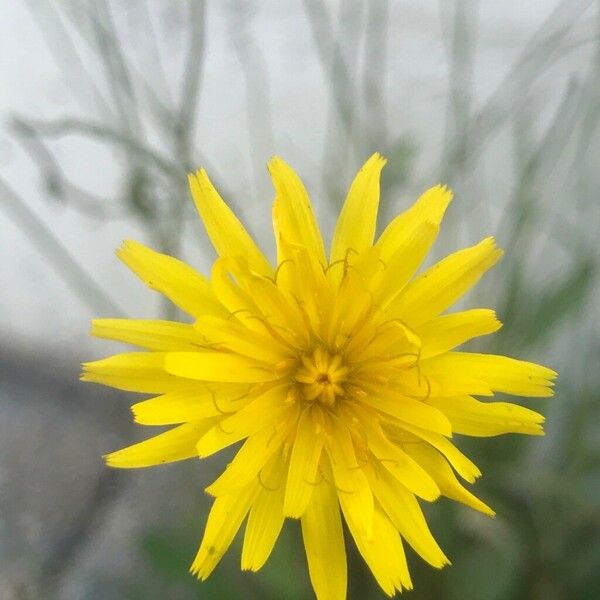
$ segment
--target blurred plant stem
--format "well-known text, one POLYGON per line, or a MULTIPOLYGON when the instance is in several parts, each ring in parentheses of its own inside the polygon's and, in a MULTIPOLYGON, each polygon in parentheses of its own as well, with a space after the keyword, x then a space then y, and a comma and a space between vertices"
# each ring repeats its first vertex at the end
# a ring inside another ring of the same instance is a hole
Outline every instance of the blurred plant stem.
POLYGON ((105 293, 103 288, 99 285, 77 261, 70 251, 35 212, 29 208, 25 202, 7 183, 0 179, 0 207, 14 221, 17 226, 36 246, 45 259, 65 281, 71 288, 76 296, 94 312, 109 314, 116 316, 125 316, 124 311, 105 293))
POLYGON ((445 138, 442 158, 441 179, 456 186, 462 179, 468 152, 472 109, 473 77, 476 42, 478 0, 458 0, 452 3, 441 3, 442 15, 445 11, 452 11, 450 29, 451 33, 447 51, 449 56, 449 83, 445 138))
POLYGON ((362 93, 364 97, 364 138, 364 144, 368 150, 378 148, 384 155, 388 155, 389 143, 388 125, 389 117, 387 104, 388 62, 388 43, 390 24, 390 0, 376 0, 367 3, 367 15, 365 35, 365 47, 362 80, 362 93))
MULTIPOLYGON (((252 19, 257 8, 255 2, 236 0, 231 2, 230 33, 235 53, 240 65, 245 87, 245 99, 248 133, 248 153, 252 162, 254 182, 259 182, 264 172, 264 158, 272 156, 276 147, 270 104, 270 93, 267 66, 258 44, 251 32, 252 19)), ((256 190, 256 184, 252 187, 256 190)))
POLYGON ((327 127, 322 164, 323 168, 323 184, 330 202, 338 202, 344 195, 343 185, 344 177, 362 157, 362 145, 360 136, 356 130, 356 112, 359 98, 354 81, 354 77, 343 55, 343 43, 351 41, 350 47, 358 49, 360 20, 358 19, 362 5, 356 0, 341 4, 339 23, 341 30, 340 36, 336 36, 328 5, 324 0, 303 0, 303 5, 312 33, 318 58, 322 66, 328 85, 328 90, 331 95, 327 119, 327 127))

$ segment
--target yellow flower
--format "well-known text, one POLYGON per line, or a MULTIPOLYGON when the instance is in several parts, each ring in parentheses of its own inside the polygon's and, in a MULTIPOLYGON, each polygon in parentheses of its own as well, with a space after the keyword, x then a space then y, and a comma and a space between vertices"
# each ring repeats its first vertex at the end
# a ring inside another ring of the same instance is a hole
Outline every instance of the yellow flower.
POLYGON ((481 402, 472 396, 492 396, 497 392, 535 397, 551 396, 555 373, 549 368, 503 356, 455 351, 456 347, 477 336, 493 333, 501 326, 493 310, 479 308, 444 314, 502 256, 492 237, 457 252, 415 276, 435 239, 452 194, 444 186, 433 187, 391 222, 375 242, 380 177, 385 160, 375 153, 356 175, 336 225, 328 258, 307 192, 297 174, 278 157, 268 164, 276 192, 273 210, 278 265, 273 267, 217 192, 203 169, 189 178, 194 200, 218 256, 209 279, 176 259, 129 240, 117 251, 120 258, 146 283, 193 317, 193 324, 143 320, 100 319, 93 322, 92 334, 142 347, 147 351, 121 354, 84 365, 83 380, 156 396, 132 406, 136 422, 145 425, 175 425, 166 432, 106 456, 108 465, 121 468, 143 467, 212 454, 242 441, 235 458, 206 491, 215 497, 202 543, 190 570, 203 579, 210 575, 245 520, 241 569, 257 570, 266 562, 287 517, 300 519, 311 581, 319 600, 345 599, 347 574, 342 518, 379 585, 388 595, 412 586, 403 548, 403 539, 429 564, 439 569, 449 562, 428 528, 417 498, 430 502, 443 495, 491 516, 493 511, 458 482, 455 473, 471 484, 481 472, 450 440, 454 433, 485 437, 507 433, 542 434, 542 415, 506 402, 481 402))

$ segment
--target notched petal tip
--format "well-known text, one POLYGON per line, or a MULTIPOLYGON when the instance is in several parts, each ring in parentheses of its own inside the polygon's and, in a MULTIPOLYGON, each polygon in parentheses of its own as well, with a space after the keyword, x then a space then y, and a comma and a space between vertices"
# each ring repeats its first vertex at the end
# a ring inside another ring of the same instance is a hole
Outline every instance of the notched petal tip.
POLYGON ((188 181, 193 198, 197 203, 201 196, 206 192, 207 188, 212 188, 213 186, 206 170, 202 167, 193 172, 188 173, 188 181))
MULTIPOLYGON (((129 453, 128 449, 132 446, 103 455, 103 458, 107 467, 122 469, 130 469, 139 468, 139 466, 127 458, 129 453)), ((161 464, 160 462, 156 462, 153 464, 161 464)), ((154 466, 152 465, 140 465, 142 466, 154 466)), ((165 460, 164 462, 169 462, 165 460)))
POLYGON ((428 215, 426 220, 430 220, 439 228, 442 219, 448 207, 454 198, 454 191, 445 184, 439 183, 426 190, 416 201, 416 205, 429 206, 428 215))
POLYGON ((371 161, 376 162, 382 163, 382 168, 387 162, 387 158, 385 157, 380 153, 376 151, 369 158, 366 162, 364 166, 371 163, 371 161))
POLYGON ((92 378, 93 373, 92 372, 94 364, 99 361, 90 361, 81 363, 80 368, 81 366, 81 371, 79 377, 80 381, 88 382, 89 381, 94 381, 93 376, 92 378))
POLYGON ((190 567, 189 569, 189 573, 193 576, 197 578, 198 580, 203 581, 207 579, 208 575, 202 573, 201 571, 201 567, 199 566, 194 562, 190 567))
POLYGON ((141 245, 140 243, 132 239, 124 239, 119 247, 116 248, 115 252, 118 257, 122 259, 122 256, 128 252, 132 247, 141 245))
POLYGON ((205 196, 213 191, 216 192, 206 170, 202 167, 193 172, 188 173, 188 182, 193 200, 197 207, 199 207, 199 202, 203 202, 205 196))
POLYGON ((491 250, 492 249, 503 254, 503 250, 502 249, 498 247, 496 238, 492 235, 493 236, 488 236, 481 240, 480 245, 483 246, 489 246, 491 250))
POLYGON ((102 458, 107 466, 113 468, 118 468, 122 469, 131 468, 135 468, 123 463, 120 459, 120 451, 114 451, 116 452, 109 453, 102 456, 102 458))
POLYGON ((496 325, 496 328, 494 332, 493 333, 497 332, 498 331, 502 328, 504 324, 503 323, 497 315, 496 311, 493 311, 493 320, 496 325))
POLYGON ((130 406, 129 409, 131 413, 133 422, 137 424, 146 426, 151 425, 157 425, 157 423, 153 423, 151 419, 148 419, 146 415, 142 411, 141 413, 139 406, 144 402, 139 402, 130 406))
POLYGON ((446 567, 452 566, 452 561, 444 554, 440 562, 436 564, 433 564, 430 562, 427 563, 432 566, 436 569, 441 570, 445 568, 446 567))
POLYGON ((360 168, 358 174, 362 173, 366 171, 371 171, 379 176, 381 172, 386 165, 388 161, 385 157, 378 152, 374 152, 365 162, 360 168))
POLYGON ((427 192, 432 193, 436 193, 442 195, 447 198, 449 203, 454 197, 454 193, 452 189, 445 183, 438 183, 427 190, 427 192))
POLYGON ((197 178, 204 177, 208 177, 206 169, 204 167, 200 167, 194 171, 192 171, 188 172, 188 179, 189 181, 199 179, 197 178))
POLYGON ((104 331, 107 324, 111 324, 116 320, 109 318, 98 318, 90 320, 90 324, 89 335, 96 337, 105 338, 104 331))
POLYGON ((494 253, 495 260, 496 262, 500 260, 503 256, 504 254, 504 250, 498 246, 495 237, 491 237, 492 246, 494 253))
POLYGON ((267 163, 267 169, 270 174, 273 175, 273 170, 278 169, 276 168, 282 167, 292 169, 290 165, 278 155, 273 155, 267 163))
POLYGON ((89 335, 93 336, 96 336, 98 328, 97 323, 100 319, 94 319, 90 321, 89 335))

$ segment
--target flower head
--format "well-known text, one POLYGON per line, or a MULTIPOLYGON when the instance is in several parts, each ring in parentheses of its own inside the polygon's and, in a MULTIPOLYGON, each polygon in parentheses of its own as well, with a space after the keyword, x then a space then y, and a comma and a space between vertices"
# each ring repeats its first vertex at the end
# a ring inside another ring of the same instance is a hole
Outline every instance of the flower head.
POLYGON ((146 349, 84 364, 84 380, 156 396, 132 406, 136 422, 145 425, 174 425, 169 431, 106 456, 108 465, 124 468, 143 467, 195 457, 206 457, 241 442, 235 458, 207 490, 215 499, 192 571, 204 580, 211 573, 245 520, 241 567, 257 571, 267 560, 286 517, 300 519, 311 581, 319 600, 339 600, 346 596, 346 561, 342 519, 381 588, 389 595, 412 585, 402 544, 406 541, 427 562, 439 569, 449 562, 429 531, 418 499, 430 502, 443 495, 491 516, 494 512, 462 485, 456 475, 471 484, 481 472, 451 441, 453 433, 484 437, 507 433, 542 434, 543 416, 514 404, 476 400, 474 396, 491 397, 497 392, 527 396, 551 396, 555 373, 549 368, 503 356, 454 351, 462 343, 500 328, 494 311, 481 308, 445 313, 502 256, 492 237, 457 252, 415 276, 434 241, 453 194, 443 186, 433 187, 390 223, 375 242, 380 173, 385 161, 375 153, 357 174, 336 225, 328 258, 307 192, 295 172, 278 157, 268 164, 276 192, 273 212, 278 264, 272 266, 202 171, 189 177, 193 198, 218 255, 209 279, 184 263, 128 240, 117 254, 145 282, 193 317, 192 325, 167 321, 95 319, 92 334, 129 343, 146 349))

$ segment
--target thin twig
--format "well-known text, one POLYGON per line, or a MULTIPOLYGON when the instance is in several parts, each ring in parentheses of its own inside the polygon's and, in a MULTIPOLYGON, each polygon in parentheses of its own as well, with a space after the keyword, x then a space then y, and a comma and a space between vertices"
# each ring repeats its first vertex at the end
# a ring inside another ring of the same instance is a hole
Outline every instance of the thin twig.
POLYGON ((331 109, 328 120, 328 137, 325 147, 323 164, 328 165, 328 169, 324 173, 324 185, 330 199, 341 197, 342 191, 340 174, 349 168, 349 162, 358 162, 362 151, 361 136, 354 135, 354 121, 358 95, 349 69, 342 54, 341 39, 335 41, 334 30, 327 6, 323 0, 303 0, 304 7, 317 49, 317 54, 326 76, 326 80, 330 84, 331 98, 331 109), (333 129, 339 122, 346 141, 335 138, 333 129), (353 151, 354 156, 352 161, 347 160, 347 156, 340 152, 340 148, 346 148, 353 151))
POLYGON ((54 57, 56 63, 62 71, 70 72, 69 85, 74 97, 79 100, 82 108, 89 110, 88 101, 96 108, 107 117, 112 114, 110 106, 96 82, 95 78, 90 76, 89 68, 85 64, 59 11, 52 2, 41 2, 34 0, 26 0, 26 4, 33 18, 37 21, 39 29, 46 40, 46 45, 54 57))
MULTIPOLYGON (((141 25, 142 29, 148 32, 145 37, 149 42, 147 47, 149 48, 151 69, 146 70, 153 75, 158 90, 162 91, 164 105, 172 105, 172 98, 168 80, 165 71, 159 46, 157 34, 150 11, 149 0, 144 0, 138 4, 138 12, 136 15, 136 25, 141 25)), ((199 0, 199 5, 204 0, 199 0)), ((148 83, 148 87, 151 87, 148 83)))
POLYGON ((349 136, 352 131, 352 125, 356 94, 350 73, 342 55, 339 43, 334 42, 335 37, 331 17, 323 0, 302 0, 317 49, 318 57, 328 79, 336 82, 336 86, 332 87, 333 99, 339 113, 342 124, 349 136))
POLYGON ((472 97, 472 86, 475 49, 474 31, 478 5, 477 0, 456 0, 452 5, 454 11, 452 25, 451 42, 448 47, 449 51, 449 81, 448 104, 446 123, 446 131, 441 173, 441 179, 451 183, 462 178, 462 173, 469 146, 472 97))
POLYGON ((232 6, 232 18, 230 28, 236 55, 241 66, 245 84, 245 90, 249 145, 254 173, 254 181, 258 182, 264 172, 264 162, 273 153, 275 145, 270 106, 270 97, 268 71, 265 60, 258 46, 249 31, 249 26, 251 22, 253 7, 252 3, 236 0, 232 6))
POLYGON ((112 218, 124 216, 124 212, 116 201, 102 198, 72 183, 66 175, 59 162, 49 148, 30 125, 21 119, 14 118, 11 124, 19 142, 40 167, 50 194, 56 196, 87 216, 102 219, 112 218))
POLYGON ((142 143, 112 126, 99 122, 68 117, 51 121, 47 121, 31 119, 27 120, 17 117, 20 121, 24 121, 35 130, 37 134, 46 137, 59 137, 70 134, 86 135, 118 145, 127 152, 136 154, 140 157, 147 160, 161 171, 166 177, 171 178, 175 175, 179 177, 186 172, 183 168, 142 143))
POLYGON ((366 27, 365 46, 365 54, 363 70, 363 92, 365 100, 366 121, 365 126, 365 134, 368 139, 370 150, 378 149, 385 153, 388 148, 388 119, 385 87, 387 72, 387 52, 389 25, 390 4, 389 0, 374 0, 368 3, 368 18, 366 27))
POLYGON ((562 54, 561 44, 571 29, 574 23, 587 9, 593 0, 563 0, 544 22, 530 40, 513 67, 509 71, 483 108, 474 116, 471 126, 472 133, 467 156, 465 158, 465 165, 481 154, 482 147, 486 144, 509 116, 513 116, 525 108, 528 101, 526 90, 531 89, 533 84, 562 54))
POLYGON ((43 221, 27 205, 17 193, 4 181, 0 179, 0 192, 4 199, 0 203, 0 207, 5 210, 17 225, 39 249, 44 256, 84 303, 94 312, 118 317, 124 315, 124 311, 113 301, 77 261, 72 254, 52 232, 43 221))
POLYGON ((98 49, 98 54, 104 63, 107 74, 107 80, 112 89, 112 96, 117 103, 117 108, 121 118, 121 126, 133 136, 142 131, 135 88, 127 61, 124 55, 121 45, 112 17, 111 12, 106 0, 97 0, 90 5, 89 17, 93 25, 98 49))
POLYGON ((206 16, 206 0, 190 0, 189 5, 189 20, 190 24, 189 43, 181 95, 179 101, 179 112, 178 133, 184 141, 182 148, 186 160, 185 168, 189 170, 194 168, 191 162, 190 150, 192 146, 198 115, 198 107, 201 95, 201 83, 204 64, 206 28, 205 24, 206 16))

